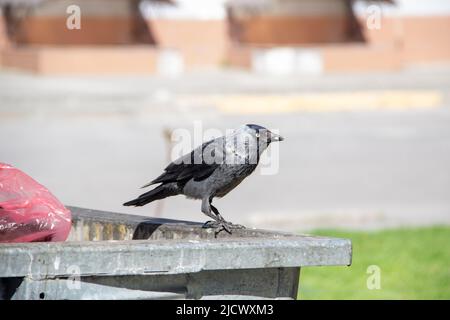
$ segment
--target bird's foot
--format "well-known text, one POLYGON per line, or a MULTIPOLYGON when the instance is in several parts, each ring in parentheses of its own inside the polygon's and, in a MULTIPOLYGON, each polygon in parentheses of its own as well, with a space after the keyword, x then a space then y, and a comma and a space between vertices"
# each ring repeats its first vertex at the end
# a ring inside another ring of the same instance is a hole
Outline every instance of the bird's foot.
POLYGON ((215 232, 217 236, 217 234, 224 230, 225 231, 230 234, 232 233, 231 230, 231 229, 228 224, 228 223, 220 221, 217 221, 211 220, 206 222, 205 222, 202 227, 205 228, 213 228, 217 230, 215 232))
POLYGON ((242 225, 238 224, 236 224, 229 222, 225 221, 225 225, 226 223, 227 225, 230 229, 246 229, 246 227, 242 225))

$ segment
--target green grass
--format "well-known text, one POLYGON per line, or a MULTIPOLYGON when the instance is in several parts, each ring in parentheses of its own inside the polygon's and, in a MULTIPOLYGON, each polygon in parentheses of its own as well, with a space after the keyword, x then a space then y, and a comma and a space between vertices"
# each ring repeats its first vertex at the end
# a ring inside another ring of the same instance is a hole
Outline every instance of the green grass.
POLYGON ((450 227, 428 227, 430 228, 398 229, 375 232, 349 232, 330 230, 322 230, 310 233, 314 234, 351 239, 353 246, 353 259, 351 267, 316 267, 302 268, 298 299, 450 299, 450 227), (381 289, 368 290, 366 282, 369 275, 366 268, 371 265, 377 265, 380 269, 381 289))

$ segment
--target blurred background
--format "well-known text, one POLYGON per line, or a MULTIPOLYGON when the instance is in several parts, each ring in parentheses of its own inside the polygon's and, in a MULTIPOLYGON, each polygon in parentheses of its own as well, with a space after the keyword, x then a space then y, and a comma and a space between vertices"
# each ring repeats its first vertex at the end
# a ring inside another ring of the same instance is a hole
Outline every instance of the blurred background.
POLYGON ((169 160, 171 131, 181 127, 193 132, 195 122, 204 128, 230 129, 246 123, 256 123, 279 131, 287 139, 280 144, 279 169, 276 175, 252 175, 225 198, 215 201, 223 216, 232 222, 254 227, 345 236, 354 239, 354 266, 346 270, 305 271, 301 298, 450 298, 450 254, 447 250, 450 233, 450 0, 393 0, 389 1, 337 0, 35 0, 0 0, 0 160, 18 167, 47 187, 65 204, 102 210, 205 222, 198 202, 176 197, 139 208, 122 207, 122 203, 140 194, 138 188, 159 175, 169 160), (389 288, 371 292, 365 287, 366 267, 370 264, 380 265, 389 288))

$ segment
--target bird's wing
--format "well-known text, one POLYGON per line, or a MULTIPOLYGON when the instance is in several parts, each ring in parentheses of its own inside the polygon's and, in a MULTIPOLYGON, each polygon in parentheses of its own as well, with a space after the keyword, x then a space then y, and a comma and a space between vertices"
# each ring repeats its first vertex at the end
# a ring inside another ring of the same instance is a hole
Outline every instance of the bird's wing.
POLYGON ((223 154, 223 146, 221 137, 207 142, 185 155, 171 163, 165 168, 165 172, 149 183, 143 186, 142 188, 155 184, 160 183, 180 182, 192 179, 196 181, 201 181, 207 178, 219 167, 220 163, 212 162, 204 159, 203 152, 207 149, 208 154, 211 154, 211 150, 216 155, 223 154))

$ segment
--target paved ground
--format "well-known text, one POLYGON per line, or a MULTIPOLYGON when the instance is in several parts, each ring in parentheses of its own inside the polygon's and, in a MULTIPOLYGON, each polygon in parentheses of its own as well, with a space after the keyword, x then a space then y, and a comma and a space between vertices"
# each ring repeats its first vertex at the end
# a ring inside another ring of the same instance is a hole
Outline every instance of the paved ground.
POLYGON ((11 163, 24 170, 49 188, 65 203, 98 209, 203 221, 204 217, 200 212, 200 202, 177 197, 139 209, 122 207, 121 203, 139 194, 139 187, 159 174, 167 162, 167 146, 162 133, 165 128, 184 128, 193 131, 193 121, 200 120, 204 128, 232 128, 242 123, 257 123, 278 129, 286 139, 280 146, 279 172, 274 175, 253 175, 225 198, 215 202, 225 217, 234 222, 261 227, 294 230, 331 226, 363 228, 450 223, 450 87, 450 71, 415 71, 398 74, 383 74, 352 76, 331 76, 319 78, 263 78, 235 72, 188 75, 180 79, 132 77, 120 78, 44 78, 7 72, 0 73, 0 161, 11 163), (315 112, 301 108, 278 113, 274 107, 268 112, 245 112, 245 102, 250 94, 263 104, 269 94, 282 101, 284 96, 314 93, 317 103, 330 100, 329 92, 342 92, 353 107, 315 112), (219 95, 219 101, 231 94, 235 95, 233 104, 243 102, 242 112, 229 112, 217 106, 217 100, 198 100, 204 95, 219 95), (386 102, 363 100, 359 109, 360 92, 375 96, 393 91, 397 95, 386 102), (384 105, 379 108, 365 108, 369 103, 384 105))

